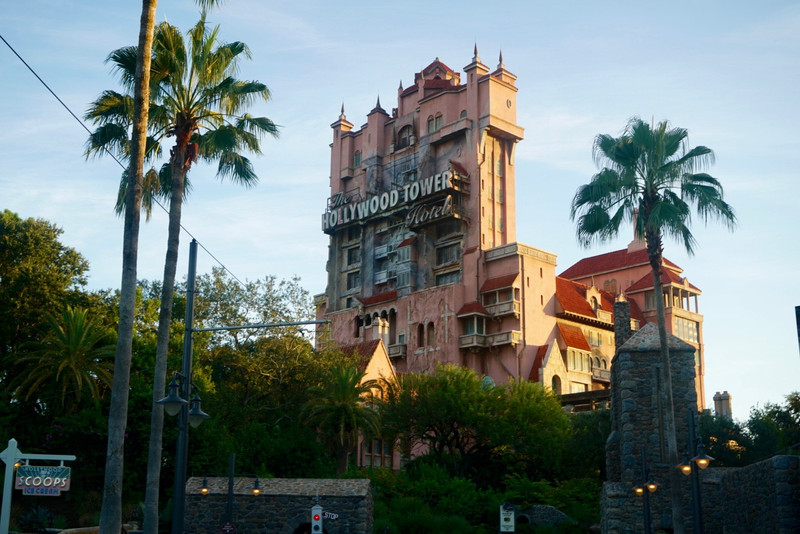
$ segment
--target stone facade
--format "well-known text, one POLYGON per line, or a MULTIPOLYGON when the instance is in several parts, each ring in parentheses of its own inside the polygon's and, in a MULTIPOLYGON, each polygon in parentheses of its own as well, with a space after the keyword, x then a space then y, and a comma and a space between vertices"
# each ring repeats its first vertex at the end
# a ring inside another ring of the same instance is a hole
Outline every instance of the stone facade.
MULTIPOLYGON (((324 519, 324 530, 329 534, 372 534, 373 514, 373 499, 370 481, 366 479, 259 479, 260 495, 253 495, 255 479, 251 477, 235 477, 233 486, 231 524, 235 526, 237 534, 253 534, 257 533, 288 534, 303 532, 303 526, 310 523, 311 508, 316 504, 322 505, 324 511, 338 516, 335 520, 324 519)), ((201 494, 202 478, 192 476, 187 483, 185 533, 190 534, 218 534, 227 521, 228 491, 228 477, 207 478, 208 494, 201 494)))
MULTIPOLYGON (((617 352, 611 366, 611 432, 606 445, 607 480, 604 484, 601 501, 602 531, 609 534, 625 534, 644 531, 643 498, 635 496, 632 488, 643 483, 642 454, 660 488, 649 496, 652 532, 672 527, 672 518, 669 485, 671 470, 677 468, 667 460, 660 390, 660 345, 656 323, 649 323, 631 336, 627 303, 619 302, 614 305, 617 352)), ((704 529, 707 534, 800 533, 800 456, 776 456, 743 468, 709 468, 700 472, 700 490, 704 529)), ((697 411, 694 375, 693 347, 668 334, 679 453, 688 445, 690 411, 697 411)), ((691 490, 691 478, 680 477, 685 532, 693 533, 691 490)))

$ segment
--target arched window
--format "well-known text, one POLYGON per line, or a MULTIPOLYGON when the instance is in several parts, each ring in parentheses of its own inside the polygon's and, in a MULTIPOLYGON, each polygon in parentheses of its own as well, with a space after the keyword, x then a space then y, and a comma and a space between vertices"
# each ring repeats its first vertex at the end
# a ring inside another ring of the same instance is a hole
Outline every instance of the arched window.
POLYGON ((441 113, 437 113, 434 118, 434 126, 435 130, 440 130, 443 125, 443 116, 441 113))
POLYGON ((430 346, 434 346, 435 344, 435 336, 434 325, 433 321, 428 323, 427 334, 427 345, 430 346))
POLYGON ((362 160, 362 156, 361 151, 356 151, 354 154, 353 160, 353 164, 354 168, 361 166, 362 160))
POLYGON ((425 337, 424 335, 425 331, 424 324, 420 323, 419 322, 417 329, 417 346, 420 347, 424 347, 425 345, 425 337))
POLYGON ((434 132, 436 130, 434 117, 432 115, 428 117, 427 122, 427 133, 430 134, 434 132))
POLYGON ((413 131, 411 125, 406 125, 399 131, 398 138, 397 149, 404 148, 412 144, 413 144, 413 131))
POLYGON ((561 393, 561 378, 556 375, 554 375, 552 379, 552 389, 555 394, 560 395, 561 393))
POLYGON ((467 112, 466 110, 462 110, 460 114, 460 118, 462 118, 462 119, 467 117, 467 112))

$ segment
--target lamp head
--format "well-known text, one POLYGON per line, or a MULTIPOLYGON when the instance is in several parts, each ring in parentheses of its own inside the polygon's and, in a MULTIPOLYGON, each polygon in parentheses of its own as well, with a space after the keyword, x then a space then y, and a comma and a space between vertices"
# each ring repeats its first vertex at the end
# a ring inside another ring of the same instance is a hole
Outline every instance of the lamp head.
POLYGON ((256 477, 252 491, 253 495, 258 496, 261 492, 261 490, 259 486, 259 481, 258 477, 256 477))
POLYGON ((208 413, 203 412, 201 408, 201 400, 198 393, 196 391, 191 403, 191 408, 188 414, 188 420, 190 425, 194 428, 200 425, 203 421, 209 417, 208 413))
POLYGON ((202 484, 200 488, 200 492, 202 495, 206 495, 209 493, 210 489, 207 482, 207 477, 204 476, 202 484))
POLYGON ((181 411, 182 407, 188 404, 186 400, 182 398, 178 392, 180 385, 178 374, 176 372, 168 385, 169 391, 168 396, 155 402, 162 405, 166 413, 171 416, 176 416, 181 411))
POLYGON ((705 448, 702 442, 700 442, 697 447, 697 455, 692 459, 697 465, 700 469, 705 469, 714 458, 713 458, 705 454, 705 448))

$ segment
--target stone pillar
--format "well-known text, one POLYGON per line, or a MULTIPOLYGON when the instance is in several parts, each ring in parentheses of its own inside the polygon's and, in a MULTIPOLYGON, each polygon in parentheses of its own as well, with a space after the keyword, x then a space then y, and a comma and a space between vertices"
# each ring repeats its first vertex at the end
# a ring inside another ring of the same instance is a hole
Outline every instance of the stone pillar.
MULTIPOLYGON (((669 464, 664 429, 665 414, 662 397, 660 344, 657 324, 648 323, 618 346, 611 368, 611 417, 612 431, 608 439, 606 457, 608 482, 604 484, 602 502, 602 528, 605 533, 623 534, 628 529, 643 531, 642 502, 631 489, 641 482, 642 450, 646 451, 646 461, 660 487, 650 498, 653 531, 671 526, 670 482, 670 470, 677 467, 669 464)), ((668 334, 678 448, 682 451, 688 444, 687 414, 689 409, 697 410, 696 393, 694 382, 694 347, 668 334)), ((691 521, 690 496, 686 491, 684 519, 691 521)), ((619 313, 615 304, 615 316, 619 313)))

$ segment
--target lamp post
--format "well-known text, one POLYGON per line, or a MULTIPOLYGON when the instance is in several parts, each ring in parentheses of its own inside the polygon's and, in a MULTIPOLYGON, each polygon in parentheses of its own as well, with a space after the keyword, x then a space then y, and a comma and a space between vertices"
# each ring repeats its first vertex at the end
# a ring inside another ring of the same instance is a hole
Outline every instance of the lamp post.
POLYGON ((209 416, 200 407, 201 401, 197 389, 192 382, 192 354, 193 344, 192 335, 196 270, 197 242, 193 239, 190 244, 184 334, 181 373, 175 373, 169 385, 169 395, 156 403, 162 404, 168 415, 178 415, 178 440, 177 438, 172 521, 172 534, 183 534, 185 507, 185 486, 188 451, 188 425, 195 427, 209 416), (187 400, 193 394, 191 401, 187 400))
POLYGON ((691 477, 692 491, 693 529, 695 534, 704 534, 704 529, 701 502, 701 496, 698 469, 705 469, 714 458, 706 455, 704 445, 700 437, 696 436, 695 427, 695 413, 692 407, 688 408, 688 432, 689 444, 682 464, 678 466, 683 474, 691 477), (695 455, 690 459, 688 456, 695 455))
POLYGON ((646 451, 644 446, 642 446, 642 460, 641 483, 634 487, 633 490, 636 495, 643 497, 643 508, 644 534, 652 534, 649 494, 654 492, 658 489, 658 485, 654 480, 651 472, 646 460, 646 451))

